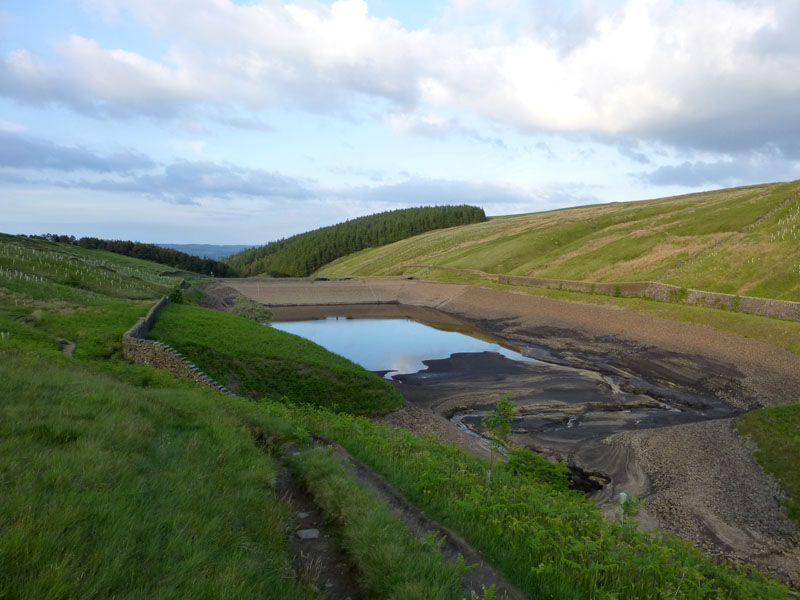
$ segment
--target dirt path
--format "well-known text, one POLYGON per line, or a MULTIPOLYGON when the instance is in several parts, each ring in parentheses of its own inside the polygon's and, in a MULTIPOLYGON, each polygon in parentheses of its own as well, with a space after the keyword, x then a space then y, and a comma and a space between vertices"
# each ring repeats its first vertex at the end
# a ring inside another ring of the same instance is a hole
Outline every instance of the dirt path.
POLYGON ((357 583, 357 575, 352 568, 346 555, 341 551, 325 525, 324 520, 311 495, 295 480, 286 466, 281 466, 275 486, 276 494, 282 502, 290 508, 294 514, 296 526, 293 538, 295 574, 300 582, 309 584, 322 593, 330 600, 359 600, 363 598, 357 583))
MULTIPOLYGON (((698 325, 643 316, 617 309, 455 284, 441 284, 394 278, 372 278, 338 282, 299 280, 226 280, 224 286, 269 305, 295 306, 396 303, 433 308, 469 320, 482 329, 509 340, 523 342, 574 367, 587 367, 602 373, 622 373, 629 379, 657 380, 683 391, 695 388, 739 411, 763 406, 797 401, 796 390, 800 388, 800 357, 771 345, 698 325)), ((694 542, 710 555, 724 555, 777 573, 786 581, 800 586, 800 528, 784 519, 775 490, 727 421, 722 420, 616 434, 603 440, 608 447, 596 456, 590 448, 574 457, 590 470, 613 460, 615 470, 626 474, 609 495, 624 491, 646 497, 650 523, 694 542)), ((391 414, 386 420, 418 430, 437 433, 480 452, 474 441, 452 431, 441 413, 424 404, 391 414)))
POLYGON ((409 501, 396 489, 370 468, 352 456, 342 447, 328 442, 322 442, 332 447, 342 463, 349 466, 351 472, 357 480, 377 493, 384 501, 409 528, 413 532, 422 537, 431 532, 435 532, 442 541, 440 550, 449 560, 456 560, 460 554, 468 565, 475 565, 462 578, 461 594, 468 599, 472 591, 479 593, 483 587, 489 588, 494 586, 498 600, 525 600, 525 596, 481 558, 477 551, 457 533, 431 519, 409 501))
MULTIPOLYGON (((313 498, 293 476, 286 466, 281 466, 275 486, 276 493, 295 515, 296 527, 294 540, 295 554, 295 570, 300 581, 311 584, 331 600, 359 600, 364 597, 359 590, 358 575, 353 569, 346 554, 340 550, 313 498)), ((481 558, 479 554, 456 532, 432 520, 369 467, 353 457, 343 447, 317 438, 316 445, 332 448, 338 459, 362 485, 374 491, 391 511, 404 522, 411 532, 421 538, 433 532, 442 542, 438 549, 447 559, 455 561, 460 555, 472 568, 462 576, 461 595, 465 598, 471 597, 471 592, 480 593, 482 589, 494 587, 498 600, 525 600, 525 596, 481 558)), ((294 445, 284 449, 287 454, 299 453, 300 449, 294 445)))

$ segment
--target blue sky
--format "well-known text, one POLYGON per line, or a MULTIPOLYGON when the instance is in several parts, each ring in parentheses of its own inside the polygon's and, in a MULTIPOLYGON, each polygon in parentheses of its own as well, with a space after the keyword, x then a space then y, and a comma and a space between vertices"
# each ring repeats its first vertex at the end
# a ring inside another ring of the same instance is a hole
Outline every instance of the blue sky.
POLYGON ((422 204, 472 203, 493 215, 538 211, 590 203, 635 200, 730 186, 800 178, 800 6, 777 0, 540 0, 337 1, 124 0, 13 0, 0 3, 0 232, 57 233, 175 243, 261 243, 364 214, 422 204))

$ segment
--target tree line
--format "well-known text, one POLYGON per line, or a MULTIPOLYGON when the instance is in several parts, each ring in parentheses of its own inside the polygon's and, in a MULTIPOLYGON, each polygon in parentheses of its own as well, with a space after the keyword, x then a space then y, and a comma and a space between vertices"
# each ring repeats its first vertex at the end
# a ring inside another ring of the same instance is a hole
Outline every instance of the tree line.
POLYGON ((217 277, 233 277, 237 275, 235 271, 231 266, 216 260, 193 256, 177 250, 166 248, 153 244, 137 242, 126 240, 108 240, 92 237, 84 237, 78 238, 74 236, 53 234, 48 233, 43 235, 31 235, 27 237, 78 246, 87 249, 104 250, 131 257, 151 261, 170 266, 174 268, 217 277))
POLYGON ((419 207, 389 211, 352 219, 336 225, 325 227, 272 242, 260 247, 248 249, 223 260, 243 276, 263 274, 278 277, 303 277, 309 275, 324 265, 344 256, 366 248, 388 244, 432 230, 486 221, 486 217, 482 208, 467 205, 451 206, 419 207))

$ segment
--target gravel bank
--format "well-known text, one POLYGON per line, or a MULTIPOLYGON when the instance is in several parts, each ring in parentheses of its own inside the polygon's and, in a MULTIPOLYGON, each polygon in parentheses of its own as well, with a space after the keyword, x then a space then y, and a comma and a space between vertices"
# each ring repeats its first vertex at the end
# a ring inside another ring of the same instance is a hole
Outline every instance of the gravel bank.
POLYGON ((617 434, 610 441, 630 448, 636 454, 638 463, 651 479, 653 491, 646 499, 647 512, 657 518, 661 528, 692 542, 709 555, 718 555, 756 566, 763 571, 777 573, 796 587, 800 587, 800 528, 785 517, 774 487, 767 481, 746 445, 734 430, 735 419, 722 419, 680 426, 617 434))

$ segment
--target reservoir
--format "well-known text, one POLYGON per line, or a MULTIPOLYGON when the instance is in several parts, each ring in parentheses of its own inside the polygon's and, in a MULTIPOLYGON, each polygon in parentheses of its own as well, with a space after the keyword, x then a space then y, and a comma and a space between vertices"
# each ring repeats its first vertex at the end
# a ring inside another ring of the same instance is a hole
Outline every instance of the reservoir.
POLYGON ((359 364, 369 370, 388 373, 386 375, 415 373, 425 369, 424 360, 445 359, 456 353, 496 353, 513 360, 529 362, 533 360, 508 347, 454 331, 448 331, 405 318, 352 318, 340 316, 328 316, 324 318, 296 321, 279 321, 273 323, 273 327, 308 339, 359 364))

